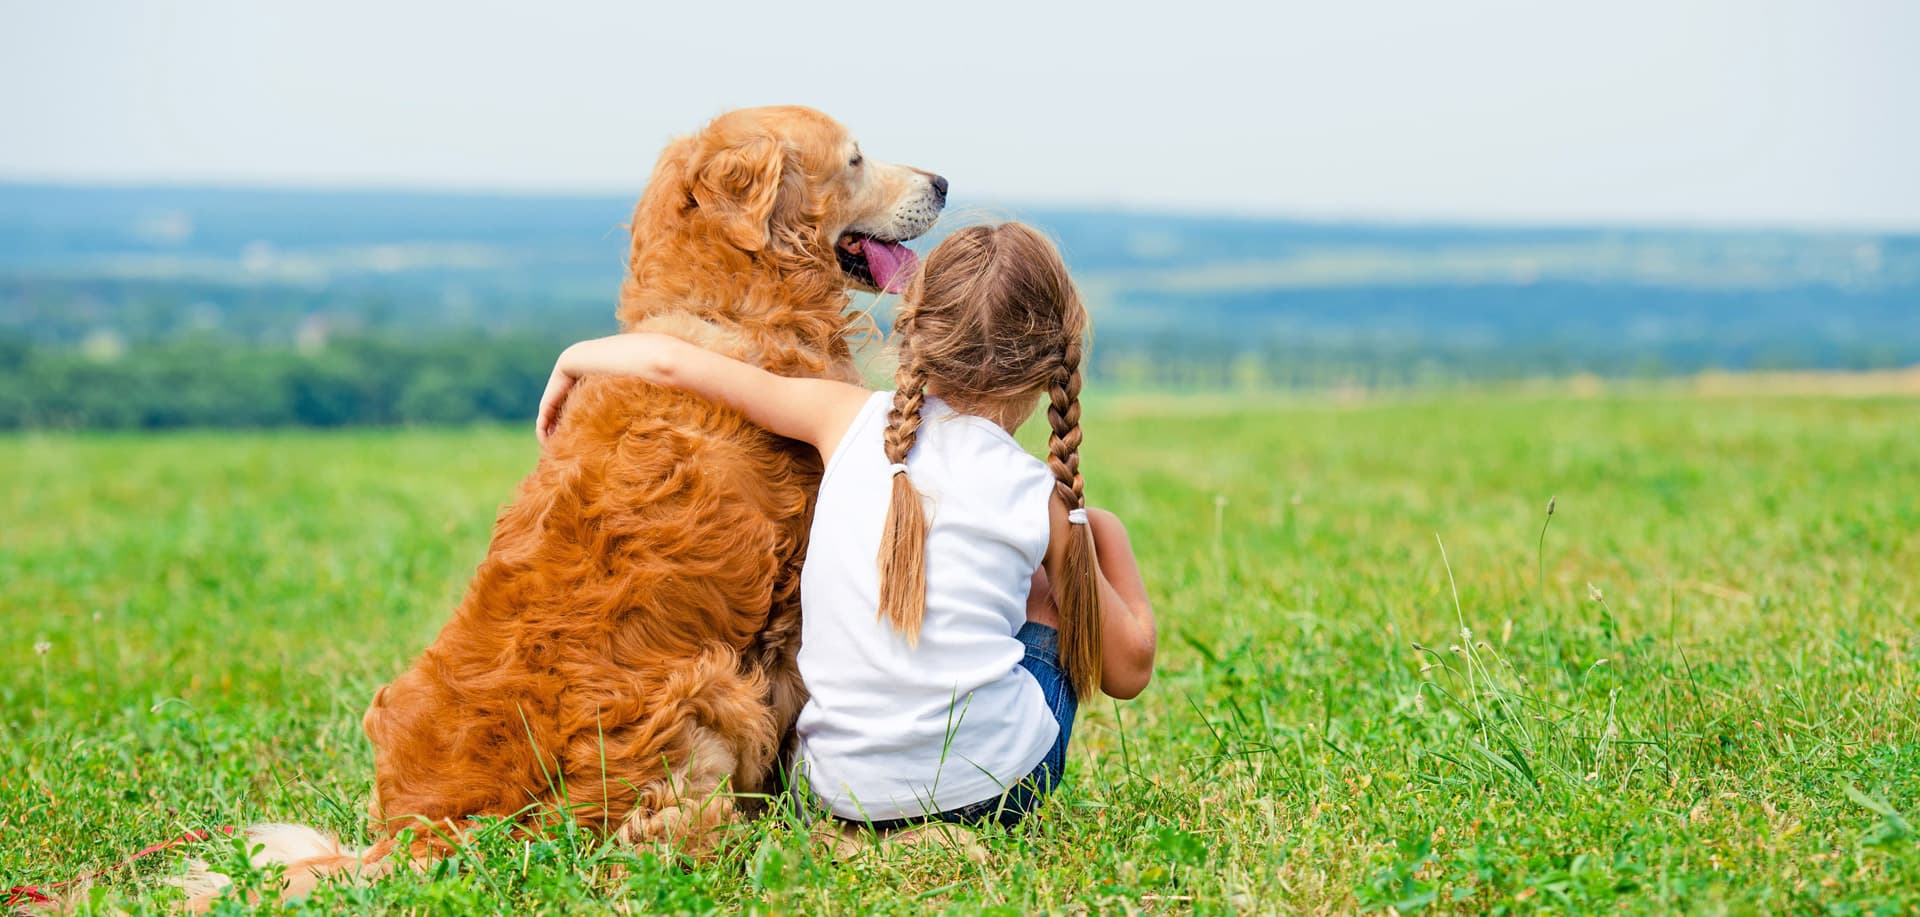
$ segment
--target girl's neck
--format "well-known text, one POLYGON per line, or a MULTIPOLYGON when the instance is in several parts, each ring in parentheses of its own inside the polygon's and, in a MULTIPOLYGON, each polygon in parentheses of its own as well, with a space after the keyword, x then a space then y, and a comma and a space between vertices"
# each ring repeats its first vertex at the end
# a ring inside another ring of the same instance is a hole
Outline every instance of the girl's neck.
POLYGON ((973 399, 955 398, 941 391, 939 386, 929 383, 928 393, 939 398, 956 412, 985 418, 994 422, 1012 435, 1034 414, 1037 393, 1029 393, 1005 399, 973 399))

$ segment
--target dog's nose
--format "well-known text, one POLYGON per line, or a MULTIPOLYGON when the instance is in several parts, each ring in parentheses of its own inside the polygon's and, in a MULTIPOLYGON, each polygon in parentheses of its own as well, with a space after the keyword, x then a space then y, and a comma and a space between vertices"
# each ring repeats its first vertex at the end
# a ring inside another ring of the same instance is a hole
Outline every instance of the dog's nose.
POLYGON ((943 204, 947 198, 949 183, 944 177, 936 174, 931 176, 931 181, 932 187, 939 201, 943 204))

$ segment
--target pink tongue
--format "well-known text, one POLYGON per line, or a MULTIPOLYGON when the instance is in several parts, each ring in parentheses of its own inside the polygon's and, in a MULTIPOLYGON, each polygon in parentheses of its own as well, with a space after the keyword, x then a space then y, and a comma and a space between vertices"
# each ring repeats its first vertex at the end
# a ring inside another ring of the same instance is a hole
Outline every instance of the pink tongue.
POLYGON ((903 292, 906 280, 917 263, 917 255, 900 243, 867 238, 862 241, 861 249, 877 287, 886 292, 899 293, 903 292))

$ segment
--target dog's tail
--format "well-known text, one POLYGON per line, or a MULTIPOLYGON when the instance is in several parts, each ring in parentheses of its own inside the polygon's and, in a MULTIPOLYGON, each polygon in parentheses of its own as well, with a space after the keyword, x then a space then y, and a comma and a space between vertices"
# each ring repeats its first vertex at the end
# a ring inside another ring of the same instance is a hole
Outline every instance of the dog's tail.
MULTIPOLYGON (((365 881, 386 875, 394 868, 389 856, 395 845, 390 839, 365 848, 346 847, 336 838, 304 825, 269 823, 251 826, 243 831, 252 852, 249 860, 256 869, 277 865, 284 868, 283 901, 306 897, 324 878, 339 875, 365 881)), ((230 877, 211 870, 205 861, 192 861, 185 876, 168 881, 182 888, 188 896, 187 910, 202 914, 233 884, 230 877)))

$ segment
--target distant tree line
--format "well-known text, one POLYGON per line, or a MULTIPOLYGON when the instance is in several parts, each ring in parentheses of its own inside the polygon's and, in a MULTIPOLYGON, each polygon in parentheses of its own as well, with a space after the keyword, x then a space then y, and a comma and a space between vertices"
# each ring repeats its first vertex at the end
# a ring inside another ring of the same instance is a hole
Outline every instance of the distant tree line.
MULTIPOLYGON (((425 332, 418 334, 385 331, 333 337, 307 346, 265 345, 214 336, 187 336, 102 347, 36 342, 0 330, 0 429, 141 429, 525 422, 531 418, 555 356, 580 332, 554 328, 545 333, 425 332)), ((1912 340, 1846 344, 1815 339, 1753 347, 1734 341, 1668 340, 1653 345, 1546 335, 1527 341, 1460 342, 1410 336, 1297 340, 1195 333, 1168 335, 1133 332, 1098 337, 1088 373, 1096 388, 1187 391, 1312 391, 1355 388, 1383 390, 1425 388, 1588 373, 1615 378, 1667 376, 1713 369, 1883 368, 1910 364, 1920 357, 1912 340)))
POLYGON ((343 426, 411 423, 440 424, 531 419, 554 359, 566 341, 539 335, 492 336, 475 334, 414 340, 401 337, 338 338, 315 350, 254 347, 219 339, 187 339, 137 345, 113 355, 91 354, 82 349, 35 346, 20 338, 0 338, 0 429, 157 429, 189 427, 343 426))

